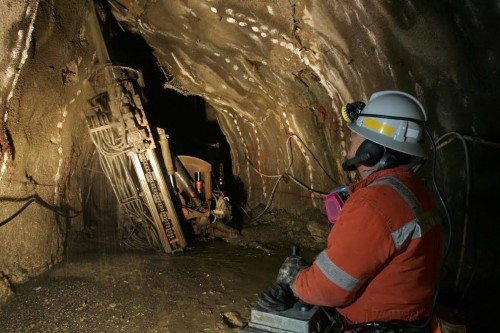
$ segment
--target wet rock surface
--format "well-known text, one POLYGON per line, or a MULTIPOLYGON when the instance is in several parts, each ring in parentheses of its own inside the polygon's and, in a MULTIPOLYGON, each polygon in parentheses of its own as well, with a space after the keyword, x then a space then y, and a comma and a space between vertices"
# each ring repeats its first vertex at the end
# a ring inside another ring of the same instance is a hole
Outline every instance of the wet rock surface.
POLYGON ((92 233, 80 232, 71 234, 65 261, 49 272, 18 287, 14 296, 0 308, 0 324, 3 332, 231 332, 237 332, 249 322, 251 309, 260 293, 271 285, 282 261, 289 255, 292 244, 301 244, 305 257, 310 259, 322 244, 312 241, 307 225, 313 223, 325 224, 302 217, 294 217, 282 211, 272 213, 268 212, 257 221, 247 220, 241 236, 230 243, 219 239, 199 239, 191 241, 185 253, 175 256, 152 252, 123 251, 119 249, 115 235, 107 230, 105 234, 98 230, 92 233), (290 237, 290 229, 296 237, 290 237))

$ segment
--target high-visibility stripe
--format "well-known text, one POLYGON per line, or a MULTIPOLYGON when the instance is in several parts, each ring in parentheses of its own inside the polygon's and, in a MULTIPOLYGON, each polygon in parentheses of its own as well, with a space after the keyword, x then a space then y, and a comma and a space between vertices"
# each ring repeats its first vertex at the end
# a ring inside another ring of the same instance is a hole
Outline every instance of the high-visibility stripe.
POLYGON ((393 127, 383 123, 373 118, 368 117, 364 117, 363 122, 363 126, 380 133, 390 137, 393 137, 395 130, 395 128, 393 127))
POLYGON ((422 208, 419 202, 411 190, 408 189, 402 182, 397 179, 393 177, 384 177, 372 183, 371 185, 382 183, 390 186, 400 194, 415 214, 418 215, 422 212, 422 208))
POLYGON ((396 249, 399 250, 409 238, 414 239, 421 237, 420 227, 416 218, 406 224, 396 231, 392 232, 392 238, 396 249))
POLYGON ((316 264, 327 278, 333 283, 346 290, 351 292, 357 289, 363 282, 363 280, 358 279, 350 275, 344 271, 332 262, 328 256, 325 249, 318 256, 315 261, 316 264))
POLYGON ((439 224, 438 212, 436 208, 427 212, 423 212, 422 207, 415 196, 404 184, 394 177, 384 177, 370 184, 370 186, 378 184, 385 184, 390 186, 401 195, 416 217, 391 234, 396 249, 399 250, 408 239, 416 239, 422 237, 426 232, 439 224))

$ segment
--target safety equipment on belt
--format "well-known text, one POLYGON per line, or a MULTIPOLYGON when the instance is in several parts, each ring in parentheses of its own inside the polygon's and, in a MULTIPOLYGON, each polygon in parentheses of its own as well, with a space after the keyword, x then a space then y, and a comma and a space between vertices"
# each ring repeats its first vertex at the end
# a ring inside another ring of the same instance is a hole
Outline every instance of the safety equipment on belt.
POLYGON ((277 283, 281 283, 288 284, 292 283, 299 272, 301 270, 308 267, 306 263, 303 258, 297 255, 287 257, 279 269, 278 274, 276 281, 277 283))
POLYGON ((349 123, 348 127, 354 132, 368 140, 387 148, 410 155, 420 157, 428 157, 423 145, 424 127, 427 123, 427 116, 422 105, 416 98, 409 94, 400 91, 388 90, 374 93, 365 107, 362 102, 356 102, 348 104, 342 108, 342 115, 349 123))
POLYGON ((342 186, 334 189, 327 195, 324 202, 327 215, 330 227, 332 227, 335 223, 340 215, 342 209, 349 196, 349 192, 346 186, 342 186))
POLYGON ((294 295, 292 290, 288 284, 284 283, 275 283, 271 288, 261 294, 257 302, 258 306, 267 311, 282 311, 286 310, 290 308, 296 303, 298 299, 294 295))

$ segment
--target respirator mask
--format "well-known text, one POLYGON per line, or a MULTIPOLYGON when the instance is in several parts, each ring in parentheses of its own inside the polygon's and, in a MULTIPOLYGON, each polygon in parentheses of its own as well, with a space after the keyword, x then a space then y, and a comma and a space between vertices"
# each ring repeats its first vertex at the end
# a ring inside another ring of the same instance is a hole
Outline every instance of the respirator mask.
POLYGON ((328 224, 330 228, 335 224, 339 217, 342 209, 345 203, 349 197, 349 192, 347 187, 343 186, 334 189, 328 194, 324 202, 328 219, 328 224))

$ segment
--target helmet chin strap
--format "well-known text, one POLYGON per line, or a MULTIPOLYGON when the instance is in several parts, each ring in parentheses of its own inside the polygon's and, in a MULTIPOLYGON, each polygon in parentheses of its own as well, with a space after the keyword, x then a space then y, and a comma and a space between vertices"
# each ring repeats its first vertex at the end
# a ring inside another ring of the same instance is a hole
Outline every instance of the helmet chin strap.
POLYGON ((373 174, 374 173, 379 171, 385 169, 389 168, 393 166, 390 162, 388 164, 388 160, 392 157, 390 153, 385 153, 383 157, 374 166, 369 169, 361 170, 361 172, 358 168, 358 171, 361 175, 363 179, 364 178, 373 174), (362 174, 360 173, 364 173, 367 175, 366 176, 362 174))
POLYGON ((395 160, 393 155, 391 153, 385 152, 381 159, 379 160, 378 165, 374 172, 388 168, 394 166, 394 162, 392 163, 390 162, 391 158, 393 161, 395 160))

